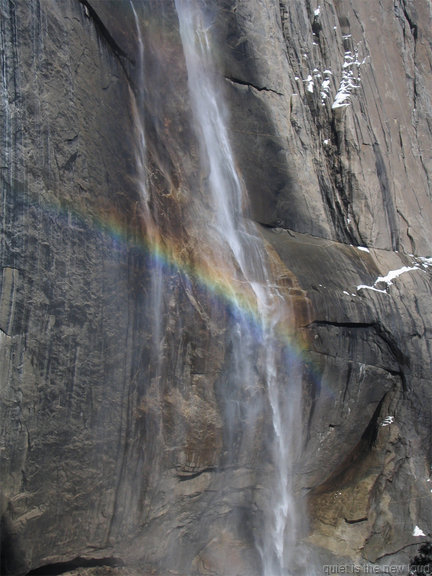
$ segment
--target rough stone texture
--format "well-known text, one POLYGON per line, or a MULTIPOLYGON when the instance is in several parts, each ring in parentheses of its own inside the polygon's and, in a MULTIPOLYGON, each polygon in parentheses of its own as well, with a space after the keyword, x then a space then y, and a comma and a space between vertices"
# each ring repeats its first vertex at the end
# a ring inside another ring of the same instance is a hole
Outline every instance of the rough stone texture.
POLYGON ((124 432, 124 421, 128 408, 124 399, 136 361, 130 345, 144 318, 135 307, 140 294, 133 274, 142 267, 143 255, 135 247, 134 212, 138 194, 131 184, 135 168, 128 88, 121 65, 78 2, 7 2, 1 2, 2 50, 1 162, 2 226, 1 244, 2 284, 1 309, 2 435, 2 510, 3 570, 19 574, 54 559, 77 557, 83 549, 104 547, 109 529, 118 478, 119 440, 124 432))
MULTIPOLYGON (((186 77, 173 2, 156 0, 135 2, 145 41, 144 92, 140 93, 138 39, 130 2, 100 0, 1 0, 1 192, 2 196, 0 329, 2 494, 1 499, 2 573, 19 576, 41 566, 82 560, 83 569, 90 573, 152 573, 157 569, 204 574, 251 574, 258 567, 251 529, 260 519, 260 481, 269 470, 265 457, 266 409, 261 390, 230 391, 223 376, 230 369, 229 312, 223 304, 216 315, 211 292, 171 264, 168 248, 175 245, 185 262, 200 262, 201 229, 197 216, 208 222, 204 199, 189 192, 200 188, 197 144, 190 128, 186 77), (157 265, 143 239, 146 223, 136 158, 138 103, 147 138, 152 207, 167 254, 162 298, 149 302, 150 285, 158 285, 157 265), (254 436, 226 422, 227 407, 236 404, 246 411, 252 397, 261 410, 254 436), (157 333, 164 333, 163 348, 153 354, 157 333), (160 312, 157 324, 151 319, 155 306, 160 312)), ((295 309, 295 327, 305 363, 305 413, 304 450, 297 481, 299 491, 307 492, 312 529, 305 541, 316 550, 318 562, 406 563, 422 539, 412 535, 416 524, 431 538, 431 267, 418 258, 431 256, 432 86, 431 9, 429 0, 364 1, 328 0, 321 2, 293 0, 221 0, 213 5, 217 57, 230 108, 232 142, 251 202, 251 216, 260 224, 279 289, 295 309), (357 88, 351 90, 349 107, 331 109, 344 72, 352 69, 357 88), (376 279, 402 267, 417 267, 398 276, 390 286, 376 279), (358 63, 346 68, 348 49, 358 63)))
MULTIPOLYGON (((359 248, 291 232, 264 230, 265 234, 291 269, 307 292, 312 304, 313 321, 307 326, 311 334, 310 367, 314 383, 309 425, 309 435, 304 454, 302 484, 311 489, 309 501, 313 529, 310 541, 334 554, 333 561, 346 557, 361 562, 406 563, 407 555, 394 556, 402 551, 409 555, 417 539, 412 534, 414 526, 425 525, 425 535, 430 531, 430 401, 429 360, 430 348, 427 324, 431 275, 430 269, 421 265, 398 276, 389 287, 385 282, 375 285, 381 292, 358 286, 374 287, 376 279, 403 267, 414 268, 419 262, 415 257, 389 251, 377 250, 364 251, 359 248)), ((322 558, 330 558, 325 551, 322 558)))
POLYGON ((326 2, 315 17, 318 4, 311 2, 226 2, 221 21, 221 33, 226 39, 223 64, 233 95, 233 130, 242 134, 238 141, 240 163, 244 162, 244 173, 257 219, 265 224, 277 224, 302 232, 385 249, 401 249, 422 254, 431 252, 428 224, 430 217, 430 131, 431 101, 430 4, 425 0, 414 4, 410 2, 326 2), (350 106, 332 110, 331 106, 340 85, 346 51, 357 52, 359 65, 351 66, 359 88, 351 91, 350 106), (322 100, 324 79, 329 79, 328 96, 322 100))

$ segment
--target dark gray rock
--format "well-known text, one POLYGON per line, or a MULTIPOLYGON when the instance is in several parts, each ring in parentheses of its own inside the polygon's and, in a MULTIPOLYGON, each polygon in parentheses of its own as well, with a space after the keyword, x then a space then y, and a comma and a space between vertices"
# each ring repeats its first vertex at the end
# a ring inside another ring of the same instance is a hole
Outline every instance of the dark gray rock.
MULTIPOLYGON (((135 3, 144 38, 144 91, 140 92, 139 38, 130 2, 100 0, 37 0, 30 2, 1 1, 1 267, 0 320, 2 573, 19 576, 39 567, 66 561, 87 571, 125 574, 155 570, 205 574, 253 574, 259 567, 252 530, 262 520, 263 480, 271 471, 265 449, 269 430, 265 399, 259 386, 232 391, 225 376, 233 366, 230 309, 215 300, 211 290, 182 271, 199 262, 204 230, 210 220, 198 168, 199 147, 191 127, 186 75, 174 3, 151 0, 135 3), (146 132, 150 210, 159 231, 150 231, 136 155, 140 121, 146 132), (253 432, 243 428, 253 398, 258 414, 253 432), (227 416, 237 406, 235 425, 227 416)), ((250 200, 250 215, 259 224, 280 290, 295 311, 295 335, 304 365, 304 448, 296 483, 299 496, 307 492, 311 525, 306 541, 322 562, 406 563, 422 539, 412 534, 415 526, 431 537, 431 262, 419 257, 431 257, 431 15, 428 0, 361 3, 346 0, 325 2, 222 0, 214 8, 213 34, 220 48, 216 55, 230 110, 230 137, 250 200), (351 87, 339 91, 347 71, 352 71, 351 87), (388 280, 378 279, 405 267, 410 269, 388 280), (347 105, 331 108, 336 99, 347 105)))
POLYGON ((431 276, 430 265, 415 257, 382 250, 365 250, 296 233, 263 230, 264 234, 307 292, 312 308, 312 317, 307 327, 310 345, 305 355, 309 362, 312 400, 309 415, 309 435, 304 448, 301 484, 308 488, 313 529, 309 541, 333 553, 331 562, 337 562, 346 557, 361 563, 365 560, 378 564, 407 563, 419 538, 413 536, 414 527, 423 524, 427 535, 430 515, 430 466, 428 447, 431 421, 429 404, 430 387, 427 383, 429 366, 430 337, 424 323, 429 316, 428 305, 431 276), (393 280, 389 280, 391 271, 397 271, 393 280))

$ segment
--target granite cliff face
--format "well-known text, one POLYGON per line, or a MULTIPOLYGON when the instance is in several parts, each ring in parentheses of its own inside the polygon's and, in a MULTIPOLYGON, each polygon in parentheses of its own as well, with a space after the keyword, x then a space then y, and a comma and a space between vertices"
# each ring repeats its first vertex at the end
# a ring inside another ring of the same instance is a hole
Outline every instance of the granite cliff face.
MULTIPOLYGON (((238 370, 235 308, 224 292, 224 262, 205 235, 213 220, 200 169, 200 142, 192 121, 188 77, 174 0, 36 0, 28 2, 1 1, 1 187, 2 201, 0 330, 1 378, 1 505, 2 573, 20 576, 37 569, 58 571, 99 565, 199 574, 252 574, 260 571, 255 533, 265 518, 265 483, 275 464, 268 455, 271 411, 260 384, 245 381, 233 388, 229 377, 238 370)), ((295 498, 304 497, 309 522, 298 528, 311 566, 332 563, 405 564, 432 531, 431 456, 432 419, 431 338, 432 9, 429 0, 364 1, 223 0, 207 4, 221 93, 228 107, 229 141, 250 202, 250 218, 260 229, 272 278, 288 308, 285 329, 302 366, 303 429, 295 431, 303 449, 295 467, 295 498)), ((289 390, 291 374, 280 385, 289 390)))

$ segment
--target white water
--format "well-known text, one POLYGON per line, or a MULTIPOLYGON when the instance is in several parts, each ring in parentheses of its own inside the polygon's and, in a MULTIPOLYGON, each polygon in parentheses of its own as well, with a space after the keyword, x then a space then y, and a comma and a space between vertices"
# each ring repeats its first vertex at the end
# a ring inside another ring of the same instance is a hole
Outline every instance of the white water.
MULTIPOLYGON (((137 89, 136 94, 129 88, 134 121, 135 137, 137 144, 135 151, 135 158, 137 170, 137 183, 141 198, 141 205, 144 212, 143 216, 147 226, 147 241, 150 248, 156 244, 157 214, 152 213, 150 206, 150 198, 148 176, 147 172, 148 156, 144 123, 144 60, 145 56, 144 41, 139 19, 133 0, 129 2, 133 13, 138 43, 137 76, 137 89)), ((161 367, 160 363, 161 355, 160 351, 163 343, 163 332, 161 324, 163 315, 162 311, 163 305, 162 299, 163 291, 163 272, 161 264, 150 249, 148 255, 149 260, 148 265, 151 270, 151 285, 147 304, 152 318, 152 331, 153 357, 156 362, 153 377, 156 381, 160 376, 161 367)))
POLYGON ((259 291, 254 281, 263 281, 264 270, 261 264, 263 258, 262 249, 253 227, 243 219, 243 205, 245 201, 242 183, 236 169, 233 154, 229 140, 221 91, 218 85, 218 78, 214 70, 210 41, 199 3, 192 3, 182 0, 176 0, 176 6, 179 17, 180 29, 187 69, 191 103, 201 148, 201 159, 208 174, 209 184, 208 189, 212 196, 215 217, 214 228, 215 240, 227 243, 244 277, 250 280, 253 289, 259 291), (254 248, 246 253, 245 246, 254 244, 254 248))
POLYGON ((233 152, 229 139, 226 108, 224 102, 222 81, 216 71, 212 56, 211 35, 211 23, 200 0, 175 0, 187 70, 192 113, 201 150, 202 171, 207 175, 214 219, 209 229, 209 235, 225 254, 225 262, 232 262, 233 273, 240 271, 240 280, 247 283, 255 296, 261 332, 261 345, 258 362, 253 356, 253 349, 245 350, 254 340, 253 334, 246 334, 247 327, 243 325, 242 341, 237 340, 238 349, 233 352, 243 357, 235 369, 244 371, 235 378, 239 382, 248 380, 259 362, 261 369, 261 377, 264 381, 271 410, 273 433, 271 452, 273 467, 273 477, 266 486, 267 499, 261 526, 256 529, 256 544, 260 554, 263 576, 282 576, 294 571, 299 519, 294 500, 292 483, 294 462, 298 454, 298 449, 301 403, 300 398, 301 378, 294 358, 286 358, 286 349, 277 341, 276 326, 281 321, 284 304, 278 291, 273 287, 265 261, 265 251, 255 227, 244 218, 246 202, 241 178, 236 169, 233 152))
POLYGON ((136 96, 129 87, 132 105, 134 120, 134 127, 136 131, 136 138, 137 146, 135 152, 135 156, 138 173, 138 183, 140 192, 145 210, 148 210, 148 203, 149 199, 148 192, 148 183, 146 171, 147 159, 147 151, 144 127, 142 118, 143 108, 143 92, 142 88, 144 84, 144 43, 137 13, 132 0, 130 0, 130 3, 134 17, 139 49, 137 67, 137 77, 138 93, 136 96))
MULTIPOLYGON (((241 176, 238 172, 229 137, 227 112, 224 102, 223 82, 217 72, 213 61, 211 39, 211 19, 207 20, 200 0, 175 0, 187 69, 191 108, 195 128, 200 146, 200 157, 204 186, 211 208, 212 219, 207 226, 208 236, 202 246, 212 246, 213 255, 218 254, 221 260, 213 263, 216 268, 222 263, 232 276, 233 285, 242 283, 255 298, 255 311, 260 328, 258 337, 248 319, 239 319, 231 337, 233 345, 233 365, 230 385, 246 387, 258 380, 264 385, 273 429, 269 458, 272 464, 272 471, 269 477, 263 478, 263 513, 255 527, 255 543, 261 559, 262 576, 284 576, 295 572, 300 514, 293 497, 293 467, 299 452, 301 400, 301 373, 295 358, 287 357, 287 347, 280 343, 277 334, 277 326, 286 315, 286 304, 275 287, 266 264, 266 253, 261 239, 254 225, 247 218, 247 200, 241 176)), ((151 194, 147 171, 148 159, 144 121, 144 74, 145 44, 134 2, 130 0, 135 22, 138 44, 137 78, 138 92, 131 95, 137 146, 135 153, 138 182, 150 246, 157 241, 157 214, 152 213, 150 200, 151 194)), ((154 382, 153 393, 157 393, 157 383, 162 372, 160 363, 163 338, 163 302, 164 284, 163 271, 157 259, 150 256, 152 273, 148 304, 152 323, 154 367, 151 375, 154 382)), ((244 452, 254 450, 253 430, 263 406, 252 402, 248 407, 247 423, 251 430, 244 430, 244 452)), ((229 418, 237 418, 234 409, 229 418)))

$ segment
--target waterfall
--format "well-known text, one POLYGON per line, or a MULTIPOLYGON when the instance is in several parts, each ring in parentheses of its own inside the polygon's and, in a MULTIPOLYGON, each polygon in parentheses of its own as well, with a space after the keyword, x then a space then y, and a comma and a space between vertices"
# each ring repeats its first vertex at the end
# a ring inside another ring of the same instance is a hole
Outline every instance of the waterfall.
MULTIPOLYGON (((230 144, 222 84, 213 62, 210 30, 212 21, 207 17, 202 1, 175 0, 188 76, 191 105, 201 150, 203 168, 208 174, 208 187, 215 216, 212 233, 222 249, 225 244, 230 253, 225 256, 232 259, 242 278, 251 288, 256 300, 256 308, 261 331, 262 376, 265 382, 273 425, 272 456, 274 476, 268 488, 271 495, 268 499, 263 524, 257 535, 257 545, 261 556, 263 576, 281 576, 293 570, 297 528, 297 512, 293 496, 292 469, 298 446, 296 441, 299 437, 300 391, 301 374, 293 358, 286 358, 286 352, 278 341, 277 326, 283 315, 284 304, 278 290, 272 285, 263 246, 256 229, 244 216, 246 201, 241 178, 237 171, 232 148, 230 144), (288 377, 290 392, 282 388, 288 377)), ((244 340, 235 353, 244 355, 244 340)), ((250 374, 254 367, 242 365, 250 374)), ((253 341, 249 334, 248 342, 253 341)))
MULTIPOLYGON (((129 88, 131 104, 134 121, 136 147, 135 158, 137 169, 137 182, 141 200, 141 205, 144 212, 143 216, 146 224, 146 233, 149 246, 157 243, 158 232, 157 213, 152 212, 150 208, 150 198, 147 171, 147 147, 143 117, 144 103, 144 60, 145 56, 144 41, 138 15, 132 0, 129 1, 133 14, 138 43, 137 82, 138 87, 136 94, 129 88)), ((163 274, 162 268, 160 263, 153 253, 149 250, 149 260, 148 264, 151 271, 151 283, 150 296, 148 300, 148 307, 151 311, 152 325, 153 355, 156 359, 160 358, 160 348, 163 337, 161 323, 162 314, 163 274)), ((159 379, 160 364, 157 359, 156 363, 157 368, 154 377, 159 379)))
POLYGON ((263 259, 262 248, 253 227, 243 219, 243 205, 245 201, 242 182, 236 168, 232 149, 230 145, 224 107, 221 103, 221 92, 211 53, 211 46, 203 14, 198 5, 176 0, 176 6, 179 17, 180 31, 187 68, 190 96, 200 144, 203 161, 207 163, 204 169, 208 172, 209 189, 216 218, 213 227, 214 240, 228 245, 235 262, 239 266, 243 276, 249 281, 254 291, 260 291, 256 282, 263 281, 265 272, 261 264, 263 259))
MULTIPOLYGON (((226 403, 224 419, 228 455, 225 464, 233 469, 237 459, 252 453, 262 414, 268 415, 271 421, 266 458, 256 489, 256 503, 249 503, 259 509, 253 522, 254 544, 261 562, 262 576, 287 576, 297 569, 296 550, 301 512, 295 503, 293 481, 293 469, 299 454, 301 431, 301 365, 291 350, 284 325, 293 314, 276 285, 263 241, 256 226, 248 217, 248 200, 242 177, 237 168, 229 133, 229 119, 224 93, 224 82, 217 69, 212 53, 212 14, 208 12, 202 0, 175 0, 181 40, 188 78, 190 116, 188 120, 198 143, 200 178, 193 180, 201 189, 189 191, 189 211, 195 215, 198 209, 206 220, 190 235, 197 237, 206 232, 199 245, 202 253, 193 255, 217 276, 227 279, 225 285, 237 312, 228 323, 231 364, 225 367, 226 389, 236 398, 235 389, 242 390, 250 400, 243 409, 241 419, 236 401, 226 403), (241 446, 231 450, 230 442, 241 425, 241 446)), ((157 210, 151 207, 152 190, 147 173, 148 155, 143 114, 145 44, 134 2, 130 1, 137 33, 138 53, 137 92, 131 95, 137 142, 136 163, 148 244, 158 244, 160 234, 157 210)), ((151 377, 157 382, 161 373, 161 343, 164 337, 163 306, 169 297, 162 269, 156 259, 150 261, 152 276, 147 305, 153 325, 153 353, 157 370, 151 377)), ((219 312, 217 306, 209 313, 215 317, 219 312)))

